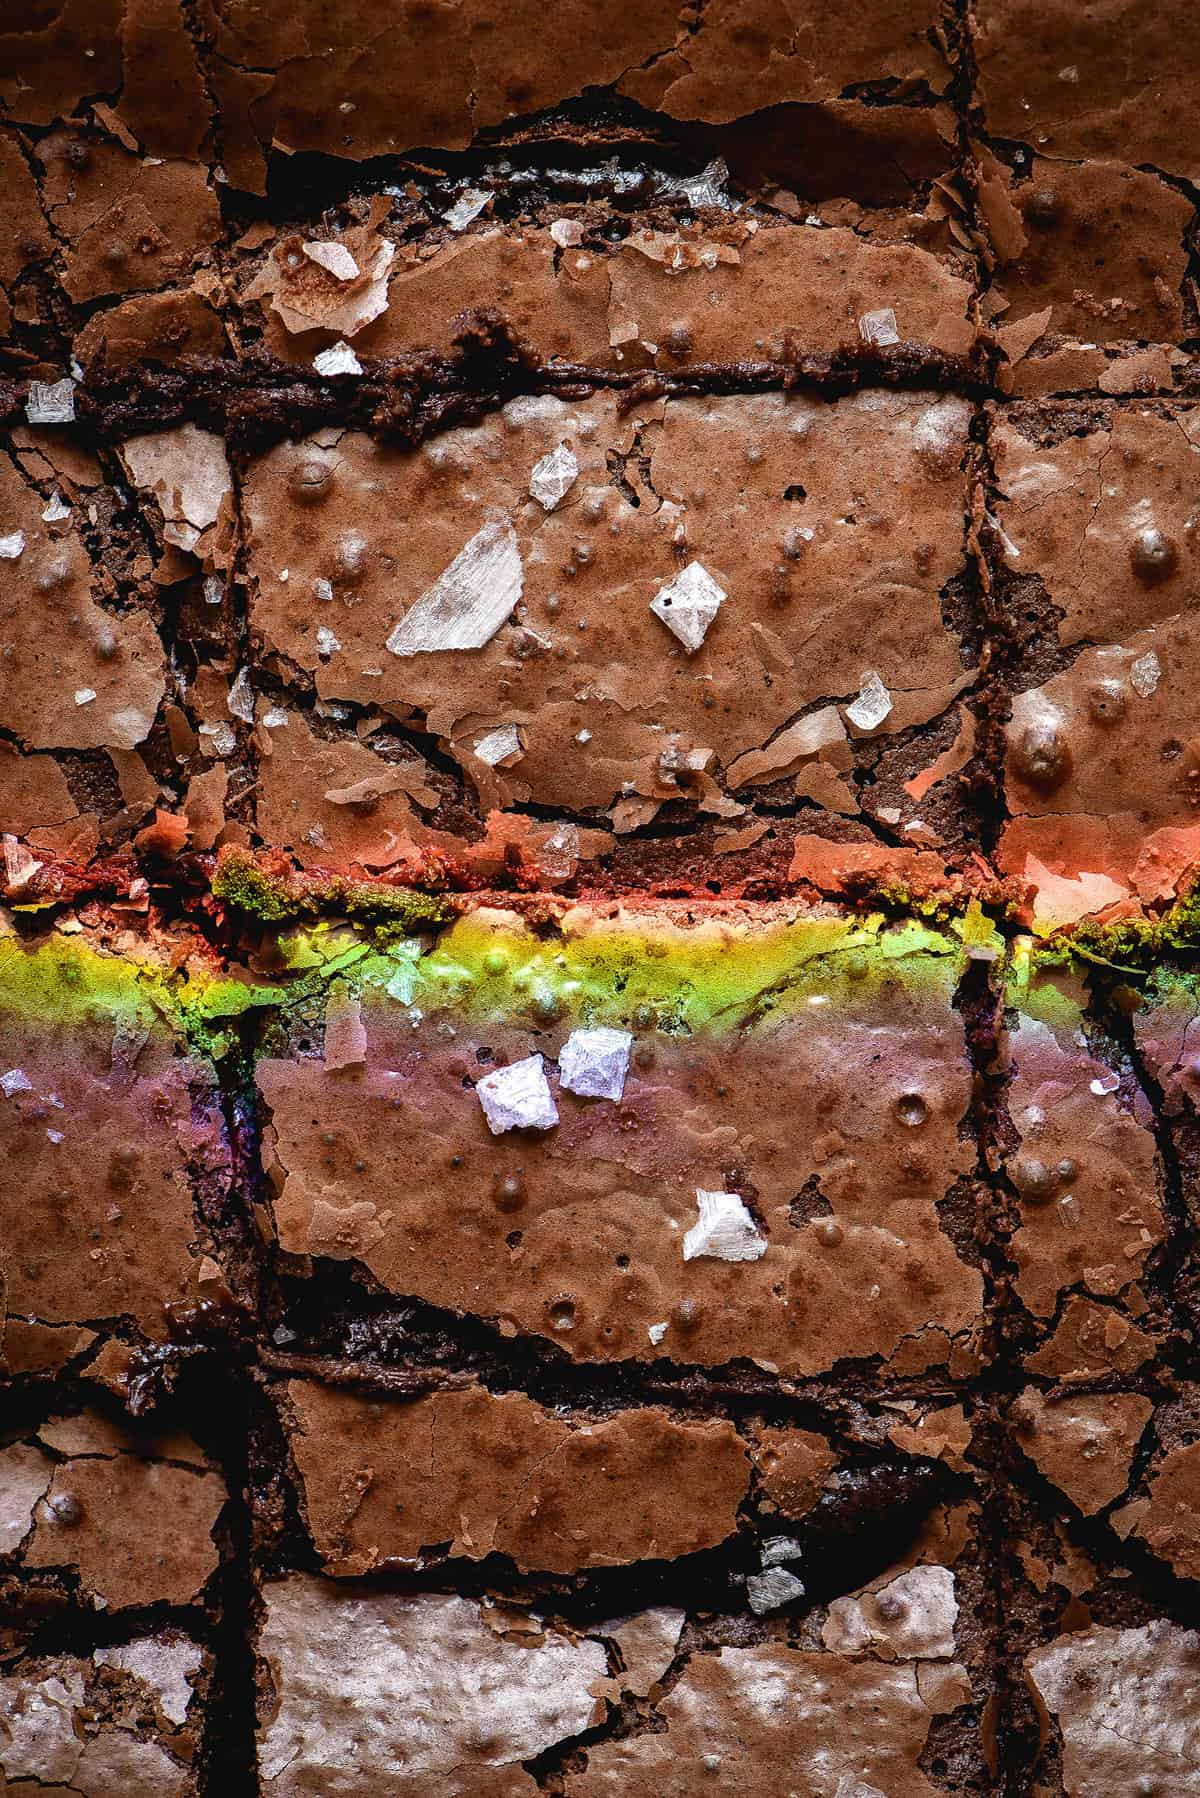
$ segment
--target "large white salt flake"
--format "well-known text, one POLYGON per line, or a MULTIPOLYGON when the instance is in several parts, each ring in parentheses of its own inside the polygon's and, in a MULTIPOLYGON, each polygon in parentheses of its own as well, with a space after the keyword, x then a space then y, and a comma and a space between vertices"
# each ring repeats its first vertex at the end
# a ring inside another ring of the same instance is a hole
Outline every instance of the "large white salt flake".
POLYGON ((663 621, 690 654, 698 650, 723 601, 728 596, 699 561, 693 561, 684 568, 674 580, 660 588, 650 605, 650 610, 663 621))
POLYGON ((850 723, 860 730, 873 730, 886 718, 893 708, 891 696, 877 672, 871 670, 861 677, 859 697, 846 708, 846 716, 850 723))
POLYGON ((539 502, 546 512, 553 511, 562 501, 578 477, 579 467, 573 451, 565 444, 561 444, 537 461, 531 473, 529 485, 530 495, 539 502))
POLYGON ((24 531, 18 530, 0 537, 0 559, 15 560, 21 556, 25 548, 26 542, 24 531))
POLYGON ((352 348, 344 339, 340 339, 332 346, 318 353, 313 360, 313 367, 316 372, 324 377, 339 375, 361 375, 363 371, 361 363, 352 348))
POLYGON ((59 424, 71 422, 75 419, 75 381, 68 376, 55 383, 31 382, 26 401, 26 416, 29 422, 35 424, 59 424))
POLYGON ((563 1046, 559 1059, 560 1082, 564 1087, 580 1096, 618 1100, 623 1096, 632 1041, 630 1032, 606 1027, 574 1030, 563 1046))
POLYGON ((452 206, 442 215, 455 232, 463 230, 484 210, 492 196, 489 192, 467 187, 452 206))
POLYGON ((513 722, 498 727, 478 739, 473 747, 476 758, 490 766, 495 767, 520 758, 523 752, 518 726, 513 722))
POLYGON ((494 1136, 516 1128, 548 1130, 559 1122, 554 1099, 545 1076, 542 1055, 534 1054, 522 1060, 495 1070, 478 1081, 475 1088, 491 1132, 494 1136))
POLYGON ((757 1260, 766 1252, 768 1244, 758 1232, 754 1219, 738 1195, 722 1191, 715 1192, 697 1189, 698 1221, 686 1234, 683 1243, 683 1260, 705 1257, 737 1262, 757 1260))
POLYGON ((1150 650, 1133 662, 1130 671, 1130 682, 1141 698, 1150 698, 1156 690, 1162 671, 1159 659, 1154 651, 1150 650))
POLYGON ((805 1585, 796 1576, 782 1568, 770 1568, 758 1574, 749 1576, 746 1582, 747 1596, 750 1607, 757 1615, 762 1615, 802 1598, 805 1593, 805 1585))
POLYGON ((307 258, 341 281, 348 281, 358 279, 360 272, 358 264, 348 248, 344 244, 334 241, 305 241, 301 246, 307 258))
POLYGON ((895 312, 892 308, 876 309, 863 315, 858 320, 859 336, 865 344, 876 346, 892 344, 900 341, 895 312))
POLYGON ((486 646, 510 614, 523 593, 523 568, 516 534, 508 518, 490 519, 469 541, 429 589, 418 598, 387 639, 387 648, 398 657, 437 651, 478 649, 486 646))

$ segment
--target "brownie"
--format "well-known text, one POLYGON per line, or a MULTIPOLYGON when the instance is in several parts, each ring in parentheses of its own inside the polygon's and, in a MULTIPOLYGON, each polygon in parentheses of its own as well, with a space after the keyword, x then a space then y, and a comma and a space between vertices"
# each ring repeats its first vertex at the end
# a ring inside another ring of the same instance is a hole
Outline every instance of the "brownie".
POLYGON ((10 1793, 29 1794, 50 1788, 87 1794, 89 1798, 192 1798, 198 1791, 196 1760, 202 1726, 205 1654, 199 1645, 169 1626, 158 1631, 94 1649, 90 1655, 59 1654, 22 1657, 0 1673, 0 1713, 6 1733, 0 1763, 10 1793))
POLYGON ((874 0, 850 12, 797 0, 543 9, 474 0, 13 0, 0 30, 0 1788, 106 1798, 626 1797, 731 1790, 771 1798, 1100 1798, 1200 1788, 1194 1709, 1200 1293, 1193 456, 1200 445, 1194 23, 1181 7, 874 0))

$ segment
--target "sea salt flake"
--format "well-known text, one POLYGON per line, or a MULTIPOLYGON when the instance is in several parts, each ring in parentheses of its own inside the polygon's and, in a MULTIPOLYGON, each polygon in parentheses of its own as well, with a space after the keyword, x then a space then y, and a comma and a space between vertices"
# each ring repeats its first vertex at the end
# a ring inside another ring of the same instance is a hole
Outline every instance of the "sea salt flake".
POLYGON ((529 485, 530 495, 539 502, 546 512, 551 512, 560 504, 578 477, 579 467, 575 455, 566 444, 561 444, 540 459, 532 470, 529 485))
POLYGON ((694 207, 706 206, 727 207, 731 204, 727 188, 729 176, 728 166, 724 158, 717 156, 697 174, 679 181, 677 185, 678 191, 685 201, 694 207))
POLYGON ((285 708, 271 707, 264 715, 261 721, 264 727, 272 730, 286 726, 289 720, 289 713, 285 708))
POLYGON ((56 1145, 65 1140, 63 1132, 47 1128, 46 1135, 49 1140, 56 1145))
POLYGON ((15 560, 21 556, 26 546, 24 531, 19 530, 0 537, 0 559, 15 560))
POLYGON ((492 767, 498 766, 513 758, 521 757, 523 749, 517 725, 510 723, 498 727, 477 740, 473 748, 476 758, 492 767))
POLYGON ((87 687, 74 690, 74 702, 77 707, 82 707, 94 701, 97 697, 96 690, 87 687))
POLYGON ((670 582, 661 587, 650 604, 650 610, 663 621, 691 655, 698 650, 727 595, 698 560, 689 564, 670 582))
POLYGON ((768 1540, 762 1547, 760 1559, 764 1569, 778 1566, 801 1559, 803 1554, 803 1546, 795 1537, 779 1536, 768 1540))
POLYGON ((740 1196, 722 1191, 716 1192, 697 1189, 698 1221, 686 1232, 683 1243, 684 1261, 704 1257, 736 1262, 758 1260, 766 1251, 768 1244, 759 1234, 754 1220, 740 1196))
POLYGON ((339 340, 332 346, 318 353, 313 360, 314 371, 323 376, 348 375, 361 375, 363 371, 362 366, 350 345, 343 340, 339 340))
POLYGON ((5 872, 5 884, 10 891, 23 889, 44 864, 33 856, 14 834, 6 833, 3 837, 3 856, 5 872))
POLYGON ((562 1086, 582 1097, 620 1100, 623 1095, 633 1037, 629 1032, 607 1027, 574 1030, 566 1040, 559 1057, 559 1073, 562 1086))
POLYGON ((243 667, 238 672, 229 689, 226 705, 229 713, 247 724, 252 724, 254 720, 255 704, 255 696, 251 686, 248 668, 243 667))
POLYGON ((205 603, 211 606, 219 606, 222 602, 224 595, 224 589, 222 581, 216 576, 209 575, 204 578, 203 585, 203 591, 205 603))
POLYGON ((859 697, 845 709, 845 714, 850 723, 860 730, 873 730, 886 718, 893 708, 893 702, 877 671, 870 671, 861 676, 859 697))
POLYGON ((561 218, 552 221, 549 228, 551 238, 560 248, 575 247, 582 243, 584 233, 582 224, 575 219, 561 218))
POLYGON ((858 328, 861 340, 867 344, 876 346, 892 344, 900 341, 895 312, 889 307, 868 312, 858 319, 858 328))
POLYGON ((341 642, 334 632, 325 626, 319 626, 316 632, 316 644, 319 656, 329 656, 342 648, 341 642))
POLYGON ((475 1089, 490 1130, 495 1136, 516 1128, 547 1130, 558 1124, 558 1115, 553 1096, 545 1076, 542 1055, 536 1054, 496 1070, 477 1081, 475 1089))
POLYGON ((804 1597, 806 1587, 796 1576, 781 1568, 773 1568, 759 1574, 748 1576, 746 1583, 747 1595, 750 1608, 758 1615, 763 1615, 804 1597))
POLYGON ((523 568, 515 530, 506 518, 490 519, 469 541, 434 583, 417 599, 386 640, 388 650, 399 657, 421 653, 484 648, 500 628, 522 596, 523 568))
POLYGON ((668 1329, 668 1321, 662 1321, 648 1326, 647 1334, 652 1345, 657 1346, 661 1343, 668 1329))
POLYGON ((73 422, 75 418, 75 381, 69 377, 65 377, 56 383, 31 382, 26 402, 26 417, 29 422, 35 424, 57 424, 73 422))
POLYGON ((312 583, 312 589, 315 597, 322 602, 331 602, 334 596, 334 591, 330 581, 322 577, 316 577, 312 583))
POLYGON ((33 1091, 31 1082, 23 1070, 19 1068, 14 1068, 0 1076, 0 1088, 6 1096, 10 1098, 21 1092, 33 1091))
POLYGON ((233 728, 223 720, 215 724, 203 723, 198 726, 198 735, 211 739, 214 753, 219 756, 233 755, 237 747, 237 740, 233 728))
POLYGON ((55 492, 41 514, 41 518, 45 522, 52 523, 64 521, 70 517, 70 507, 64 503, 59 493, 55 492))
POLYGON ((1161 664, 1155 652, 1151 650, 1134 661, 1130 669, 1130 683, 1141 698, 1149 698, 1154 694, 1162 674, 1161 664))
POLYGON ((442 215, 454 231, 464 230, 484 209, 491 198, 491 194, 482 190, 466 188, 451 208, 442 215))
POLYGON ((1090 1091, 1097 1096, 1105 1096, 1118 1090, 1120 1083, 1119 1075, 1113 1073, 1109 1073, 1103 1076, 1095 1078, 1090 1082, 1090 1091))
POLYGON ((309 260, 322 267, 339 281, 349 281, 358 278, 360 271, 358 264, 348 248, 343 243, 327 241, 305 241, 302 245, 303 253, 309 260))

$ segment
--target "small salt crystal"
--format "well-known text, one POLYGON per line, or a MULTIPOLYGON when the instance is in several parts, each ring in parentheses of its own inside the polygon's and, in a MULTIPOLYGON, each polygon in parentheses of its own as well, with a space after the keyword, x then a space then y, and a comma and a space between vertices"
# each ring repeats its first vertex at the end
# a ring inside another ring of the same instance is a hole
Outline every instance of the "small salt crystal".
POLYGON ((629 1032, 606 1027, 574 1030, 563 1046, 559 1059, 560 1081, 563 1087, 583 1097, 620 1100, 623 1095, 633 1037, 629 1032))
POLYGON ((483 525, 432 585, 418 598, 388 636, 387 649, 397 657, 439 651, 483 648, 503 625, 522 595, 524 573, 516 534, 507 518, 496 518, 483 525))
POLYGON ((545 512, 551 512, 559 505, 578 477, 579 469, 575 455, 566 444, 561 444, 537 462, 532 471, 529 484, 530 495, 541 504, 545 512))
POLYGON ((59 493, 55 492, 41 514, 42 520, 49 523, 60 522, 70 517, 70 509, 63 501, 59 493))
POLYGON ((0 1076, 0 1088, 6 1096, 11 1098, 20 1092, 32 1091, 32 1084, 22 1069, 15 1068, 0 1076))
POLYGON ((698 1221, 685 1234, 683 1245, 683 1260, 705 1257, 737 1262, 757 1260, 766 1252, 768 1244, 759 1234, 753 1218, 740 1197, 735 1194, 697 1189, 698 1221))
POLYGON ((0 559, 14 560, 20 557, 26 546, 24 531, 18 530, 14 532, 0 537, 0 559))
POLYGON ((96 690, 87 687, 74 690, 74 702, 77 707, 82 707, 94 701, 97 697, 96 690))
POLYGON ((488 765, 496 767, 510 758, 519 757, 522 753, 522 746, 518 728, 515 724, 506 724, 495 729, 477 740, 474 746, 475 757, 488 765))
POLYGON ((804 1583, 783 1568, 773 1568, 759 1574, 748 1576, 746 1583, 748 1602, 756 1615, 762 1615, 800 1599, 805 1595, 804 1583))
POLYGON ((334 596, 334 591, 331 583, 327 578, 318 577, 313 580, 312 589, 316 598, 323 602, 331 602, 334 596))
POLYGON ((1151 650, 1134 661, 1130 669, 1130 681, 1134 689, 1141 698, 1149 698, 1154 694, 1162 673, 1161 665, 1155 652, 1151 650))
POLYGON ((1079 1226, 1080 1214, 1078 1202, 1073 1195, 1066 1194, 1057 1201, 1056 1208, 1064 1224, 1071 1229, 1079 1226))
POLYGON ((6 833, 2 837, 5 884, 13 892, 26 886, 44 864, 35 858, 14 834, 6 833))
POLYGON ((316 644, 319 656, 329 656, 342 648, 341 642, 333 631, 324 626, 319 626, 316 632, 316 644))
POLYGON ((762 1545, 760 1560, 763 1568, 775 1567, 801 1559, 804 1551, 801 1543, 795 1538, 785 1536, 773 1537, 762 1545))
POLYGON ((286 726, 290 715, 286 709, 273 707, 266 711, 261 721, 264 727, 272 730, 286 726))
POLYGON ((1111 1072, 1102 1076, 1093 1079, 1090 1083, 1090 1091, 1097 1096, 1105 1096, 1118 1090, 1120 1083, 1119 1075, 1111 1072))
POLYGON ((544 1072, 542 1055, 534 1054, 522 1060, 495 1070, 478 1081, 475 1088, 491 1133, 497 1135, 516 1128, 547 1130, 558 1124, 558 1113, 544 1072))
POLYGON ((647 1334, 652 1345, 657 1346, 661 1343, 668 1329, 668 1321, 663 1321, 648 1326, 647 1334))
POLYGON ((64 1139, 64 1133, 53 1129, 47 1128, 46 1133, 47 1138, 54 1144, 60 1144, 64 1139))
POLYGON ((861 677, 859 697, 845 709, 845 714, 850 723, 860 730, 873 730, 885 719, 893 708, 893 702, 878 673, 870 670, 861 677))
POLYGON ((360 273, 359 267, 349 249, 343 243, 326 241, 305 241, 302 245, 303 252, 308 259, 323 268, 341 282, 356 279, 360 273))
POLYGON ((314 371, 323 376, 348 375, 362 375, 363 369, 352 347, 343 340, 339 340, 332 346, 318 353, 313 360, 314 371))
POLYGON ((718 156, 696 175, 680 180, 676 185, 680 196, 693 207, 708 206, 730 206, 730 200, 726 190, 729 176, 728 166, 724 158, 718 156))
POLYGON ((454 231, 462 231, 486 208, 491 196, 488 192, 471 188, 466 188, 455 203, 443 216, 454 231))
POLYGON ((219 756, 233 755, 237 747, 237 740, 233 728, 223 720, 216 724, 203 723, 198 726, 198 734, 202 737, 211 739, 213 751, 219 756))
POLYGON ((582 223, 573 219, 561 218, 552 221, 549 228, 551 238, 560 248, 575 247, 582 243, 584 233, 582 223))
POLYGON ((890 307, 869 312, 861 316, 858 321, 858 326, 860 337, 864 343, 875 346, 892 344, 900 341, 895 313, 890 307))
POLYGON ((252 724, 254 720, 255 698, 250 682, 248 667, 243 667, 238 672, 229 689, 226 703, 229 713, 247 724, 252 724))
POLYGON ((75 419, 75 381, 68 376, 55 383, 45 383, 34 381, 30 385, 26 403, 26 417, 31 424, 59 424, 71 422, 75 419))
POLYGON ((219 606, 222 602, 224 595, 224 589, 222 581, 216 576, 209 575, 204 578, 203 585, 203 591, 205 603, 211 606, 219 606))
POLYGON ((663 621, 691 655, 699 649, 727 594, 716 582, 699 561, 692 561, 670 582, 661 587, 650 604, 650 610, 663 621))

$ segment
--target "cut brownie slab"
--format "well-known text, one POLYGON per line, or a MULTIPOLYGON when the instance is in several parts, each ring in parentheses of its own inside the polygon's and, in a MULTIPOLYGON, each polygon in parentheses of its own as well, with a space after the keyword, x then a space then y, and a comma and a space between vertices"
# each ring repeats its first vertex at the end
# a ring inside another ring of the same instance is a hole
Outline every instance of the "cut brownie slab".
POLYGON ((1170 1327, 1170 1298, 1157 1277, 1170 1231, 1150 1105, 1124 1052, 1104 1036, 1090 1012, 1081 977, 1046 958, 1017 955, 1012 969, 1009 993, 1011 1026, 1006 1039, 1012 1072, 1005 1097, 1004 1166, 1014 1194, 1011 1247, 1016 1295, 1049 1337, 1036 1352, 1047 1357, 1047 1372, 1076 1372, 1070 1363, 1083 1351, 1083 1366, 1136 1352, 1170 1327))
POLYGON ((220 1560, 212 1534, 226 1497, 225 1486, 195 1442, 180 1431, 157 1437, 135 1434, 94 1412, 46 1420, 28 1437, 0 1450, 0 1483, 4 1492, 4 1554, 36 1584, 55 1580, 78 1602, 106 1612, 158 1604, 178 1607, 199 1604, 220 1560))
POLYGON ((984 1285, 973 1242, 975 1145, 969 1128, 970 1072, 961 1020, 952 1005, 957 971, 953 940, 913 927, 889 931, 804 912, 660 907, 544 909, 536 931, 513 915, 478 908, 441 936, 429 957, 402 942, 391 956, 317 937, 311 956, 349 957, 324 994, 323 1057, 310 1001, 259 1068, 280 1247, 315 1273, 330 1259, 358 1262, 386 1290, 496 1321, 502 1334, 543 1336, 577 1360, 659 1359, 711 1365, 746 1357, 777 1371, 819 1373, 845 1360, 888 1362, 898 1372, 974 1364, 984 1285))
POLYGON ((999 492, 996 514, 1000 629, 1027 645, 1015 666, 1016 691, 1007 736, 1006 790, 1010 814, 998 850, 1001 866, 1037 888, 1034 916, 1040 927, 1070 924, 1121 899, 1154 903, 1169 895, 1196 852, 1188 670, 1193 636, 1191 499, 1196 415, 1190 406, 1091 402, 1011 408, 993 420, 990 440, 999 492))
MULTIPOLYGON (((974 1471, 970 1424, 961 1410, 915 1402, 898 1408, 850 1407, 836 1436, 748 1417, 744 1431, 762 1480, 757 1519, 745 1518, 742 1544, 726 1556, 727 1579, 645 1561, 624 1575, 616 1566, 546 1588, 510 1575, 496 1558, 482 1598, 320 1581, 294 1574, 263 1585, 259 1755, 265 1791, 365 1791, 383 1779, 418 1794, 445 1776, 465 1792, 522 1791, 533 1773, 568 1793, 690 1792, 722 1771, 744 1789, 784 1798, 801 1768, 809 1789, 825 1798, 856 1791, 984 1793, 993 1775, 994 1613, 979 1506, 987 1478, 974 1471), (490 1728, 475 1715, 476 1664, 489 1661, 490 1728), (368 1645, 371 1678, 356 1681, 348 1660, 350 1634, 368 1645), (343 1733, 363 1741, 369 1765, 343 1746, 343 1733), (418 1691, 408 1668, 415 1659, 430 1672, 418 1691), (534 1686, 544 1694, 540 1716, 530 1709, 534 1686)), ((363 1424, 356 1473, 343 1469, 342 1510, 365 1495, 363 1535, 374 1533, 401 1484, 380 1473, 379 1443, 396 1441, 396 1402, 341 1393, 363 1424)), ((482 1438, 463 1430, 448 1434, 443 1489, 455 1510, 471 1476, 495 1481, 484 1463, 491 1424, 482 1438)), ((596 1518, 596 1488, 587 1478, 568 1488, 545 1521, 570 1540, 596 1518)), ((642 1518, 640 1487, 614 1459, 608 1475, 630 1509, 623 1536, 642 1518)), ((539 1483, 558 1451, 522 1486, 522 1506, 540 1516, 539 1483)), ((658 1490, 686 1503, 696 1483, 664 1472, 658 1490)), ((633 1427, 637 1413, 617 1413, 602 1428, 633 1427)), ((668 1520, 647 1522, 644 1547, 668 1520)))
MULTIPOLYGON (((329 862, 338 808, 366 802, 371 732, 389 717, 427 733, 463 770, 484 810, 520 803, 607 814, 621 829, 648 822, 665 802, 690 802, 717 817, 735 816, 761 783, 781 780, 835 813, 856 814, 855 751, 940 716, 970 682, 970 652, 951 617, 946 592, 963 570, 969 405, 956 397, 871 391, 833 403, 786 395, 657 401, 624 415, 613 397, 520 399, 480 424, 439 435, 418 452, 389 449, 356 432, 327 431, 301 445, 282 445, 249 467, 245 491, 251 623, 263 670, 317 692, 318 714, 277 705, 259 733, 270 740, 259 830, 304 859, 329 862), (310 744, 324 707, 364 722, 339 774, 310 744), (318 793, 295 777, 307 760, 330 785, 318 793)), ((375 809, 355 840, 356 860, 391 866, 417 843, 450 844, 421 821, 430 787, 379 765, 375 809)))
POLYGON ((207 1695, 209 1663, 200 1645, 172 1627, 95 1648, 89 1655, 57 1654, 23 1658, 0 1674, 0 1770, 11 1798, 28 1798, 48 1790, 97 1798, 194 1798, 198 1791, 197 1762, 207 1695))
POLYGON ((56 1369, 95 1343, 98 1333, 115 1329, 133 1341, 166 1341, 172 1308, 193 1304, 220 1279, 218 1235, 228 1218, 230 1152, 212 1062, 187 1040, 186 1014, 177 1002, 166 957, 139 946, 132 930, 122 943, 104 932, 79 930, 24 937, 11 931, 0 939, 0 1128, 7 1173, 0 1195, 0 1276, 7 1319, 4 1355, 12 1372, 56 1369))
POLYGON ((1088 1430, 1067 1454, 1063 1424, 1053 1421, 1060 1402, 1051 1396, 1014 1420, 1023 1452, 1048 1471, 1047 1482, 1029 1487, 1017 1466, 1007 1489, 1007 1574, 1004 1609, 1009 1674, 1003 1734, 1009 1790, 1025 1798, 1108 1798, 1117 1791, 1157 1798, 1197 1789, 1191 1715, 1199 1637, 1190 1627, 1192 1605, 1183 1590, 1166 1588, 1140 1553, 1123 1562, 1110 1531, 1077 1519, 1079 1499, 1087 1516, 1100 1484, 1112 1484, 1103 1466, 1109 1453, 1128 1478, 1131 1420, 1114 1429, 1117 1399, 1065 1400, 1065 1408, 1081 1422, 1080 1402, 1088 1402, 1088 1430), (1070 1503, 1056 1495, 1055 1486, 1069 1493, 1070 1503))

